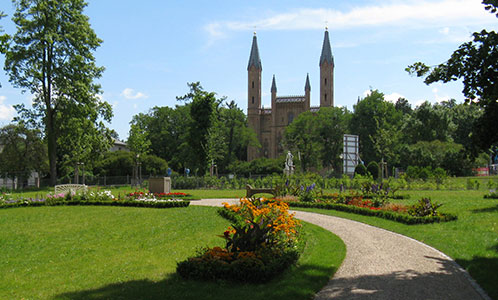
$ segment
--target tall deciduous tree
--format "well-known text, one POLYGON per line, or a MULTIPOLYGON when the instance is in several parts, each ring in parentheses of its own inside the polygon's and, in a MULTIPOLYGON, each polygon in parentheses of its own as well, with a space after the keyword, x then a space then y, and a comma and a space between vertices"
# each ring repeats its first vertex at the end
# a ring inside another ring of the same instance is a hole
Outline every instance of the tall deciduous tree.
POLYGON ((142 157, 149 152, 149 150, 151 143, 148 137, 148 132, 139 124, 131 123, 128 140, 127 143, 130 150, 137 156, 137 160, 140 161, 140 157, 142 157))
POLYGON ((215 96, 215 92, 205 92, 199 82, 194 83, 189 83, 190 92, 184 96, 177 98, 180 100, 189 101, 191 121, 188 128, 187 142, 191 149, 190 163, 193 170, 197 172, 201 175, 204 175, 208 165, 207 158, 207 151, 209 131, 211 127, 213 118, 213 113, 215 109, 215 105, 219 104, 215 96))
MULTIPOLYGON (((104 68, 96 65, 93 53, 102 42, 91 28, 88 17, 82 13, 87 4, 82 0, 13 0, 16 10, 12 19, 17 27, 17 32, 10 38, 6 49, 5 68, 13 85, 34 94, 32 110, 21 106, 16 106, 22 117, 35 121, 42 127, 47 140, 50 169, 50 184, 56 184, 57 176, 58 141, 61 135, 70 133, 59 130, 63 124, 72 118, 88 119, 95 123, 99 118, 110 121, 112 114, 111 106, 97 97, 100 92, 100 85, 94 83, 94 79, 101 77, 104 68), (77 116, 72 114, 75 110, 76 105, 82 114, 77 116)), ((106 134, 100 137, 104 143, 110 143, 110 136, 106 134)))
MULTIPOLYGON (((6 43, 8 39, 8 35, 4 34, 1 34, 4 32, 3 27, 4 26, 0 25, 0 53, 4 53, 6 48, 6 43)), ((6 16, 4 12, 2 11, 0 11, 0 20, 6 16)), ((0 87, 2 86, 0 82, 0 87)))
POLYGON ((345 108, 333 107, 331 108, 321 108, 317 113, 307 112, 301 113, 287 128, 285 132, 286 145, 288 149, 298 152, 301 159, 301 166, 304 172, 311 167, 331 167, 336 171, 340 171, 342 163, 340 156, 343 151, 343 135, 347 133, 351 116, 345 108))
MULTIPOLYGON (((494 31, 481 30, 483 31, 473 33, 473 40, 460 45, 447 61, 436 66, 430 67, 421 62, 417 62, 405 69, 410 73, 415 74, 420 77, 425 77, 424 82, 430 84, 438 81, 445 83, 456 80, 462 79, 464 88, 463 93, 468 102, 474 103, 480 106, 484 109, 484 113, 477 122, 474 130, 473 139, 481 149, 486 150, 493 144, 498 142, 498 131, 489 129, 498 127, 498 34, 494 31)), ((494 0, 484 0, 485 8, 498 17, 497 11, 498 1, 494 0)))
POLYGON ((401 112, 397 110, 393 104, 384 100, 384 94, 376 90, 372 90, 368 96, 362 99, 355 105, 350 127, 353 134, 359 135, 360 153, 361 159, 366 162, 375 161, 381 161, 380 153, 375 148, 373 141, 380 140, 375 136, 380 132, 379 127, 388 128, 393 127, 394 130, 399 128, 402 116, 401 112))

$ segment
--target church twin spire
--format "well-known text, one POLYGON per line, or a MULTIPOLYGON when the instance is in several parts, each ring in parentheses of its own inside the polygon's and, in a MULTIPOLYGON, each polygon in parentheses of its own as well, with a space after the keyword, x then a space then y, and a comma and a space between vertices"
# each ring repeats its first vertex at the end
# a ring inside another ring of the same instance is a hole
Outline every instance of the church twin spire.
POLYGON ((330 43, 328 30, 326 30, 322 47, 322 51, 321 53, 319 66, 323 66, 321 65, 325 62, 332 66, 334 65, 334 61, 331 49, 330 43))
POLYGON ((254 33, 251 51, 248 65, 247 70, 248 70, 248 72, 251 67, 255 67, 258 70, 262 70, 262 66, 261 61, 259 54, 259 49, 258 49, 256 33, 254 33))

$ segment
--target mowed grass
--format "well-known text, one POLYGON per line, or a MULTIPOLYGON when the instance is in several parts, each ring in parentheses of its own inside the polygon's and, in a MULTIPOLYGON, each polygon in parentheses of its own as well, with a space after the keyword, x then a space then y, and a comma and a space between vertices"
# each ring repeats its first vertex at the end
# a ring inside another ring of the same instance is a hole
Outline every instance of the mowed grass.
POLYGON ((416 239, 434 247, 451 257, 466 270, 493 299, 498 299, 498 199, 483 199, 484 192, 480 191, 403 191, 404 194, 410 194, 412 199, 404 200, 392 200, 392 202, 411 204, 423 197, 428 197, 444 205, 439 209, 443 212, 457 214, 458 220, 449 222, 420 225, 407 225, 375 217, 370 217, 330 210, 310 209, 301 209, 307 211, 347 218, 390 230, 416 239))
POLYGON ((6 209, 0 210, 0 252, 2 256, 0 263, 0 299, 217 299, 221 298, 236 299, 308 299, 323 286, 337 269, 345 255, 345 246, 339 238, 329 232, 310 224, 303 224, 307 242, 299 264, 269 283, 260 285, 249 285, 224 282, 206 282, 186 281, 175 274, 176 263, 194 255, 201 246, 223 246, 223 240, 216 236, 222 233, 229 224, 226 220, 218 216, 215 208, 199 207, 156 209, 120 207, 67 206, 63 207, 39 207, 6 209))

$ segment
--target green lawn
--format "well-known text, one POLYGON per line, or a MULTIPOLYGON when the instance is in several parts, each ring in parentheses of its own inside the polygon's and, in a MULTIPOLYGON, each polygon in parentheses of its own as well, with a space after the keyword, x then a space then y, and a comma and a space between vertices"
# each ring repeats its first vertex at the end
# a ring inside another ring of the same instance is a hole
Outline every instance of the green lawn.
POLYGON ((363 216, 344 212, 314 209, 301 209, 304 210, 347 218, 390 230, 414 238, 438 249, 454 259, 471 274, 471 275, 492 298, 498 299, 498 244, 498 199, 483 199, 484 191, 410 191, 405 193, 411 194, 411 200, 396 200, 392 202, 411 203, 422 197, 428 197, 442 204, 441 211, 458 215, 458 220, 444 223, 440 223, 420 225, 407 225, 379 218, 363 216))
POLYGON ((222 245, 224 241, 217 236, 230 224, 217 215, 215 208, 201 207, 158 209, 120 207, 66 206, 62 207, 37 207, 4 209, 0 211, 0 252, 2 256, 0 263, 0 299, 200 299, 307 299, 322 287, 336 270, 345 256, 345 247, 341 240, 329 232, 310 224, 304 226, 307 243, 298 265, 270 283, 256 286, 223 282, 212 283, 185 281, 175 274, 176 263, 193 255, 199 247, 222 245))

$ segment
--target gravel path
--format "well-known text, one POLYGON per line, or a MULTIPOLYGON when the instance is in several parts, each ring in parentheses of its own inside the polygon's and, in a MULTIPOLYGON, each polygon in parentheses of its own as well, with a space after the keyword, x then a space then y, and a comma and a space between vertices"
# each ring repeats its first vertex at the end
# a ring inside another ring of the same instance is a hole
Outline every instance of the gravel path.
MULTIPOLYGON (((443 253, 429 246, 408 237, 382 229, 351 220, 331 216, 299 211, 294 211, 299 219, 322 227, 334 233, 343 240, 347 248, 346 258, 334 276, 324 288, 316 295, 315 299, 466 299, 490 299, 480 287, 471 279, 469 275, 450 258, 443 253)), ((221 206, 221 202, 238 203, 238 199, 208 199, 197 201, 191 201, 191 205, 221 206)))

